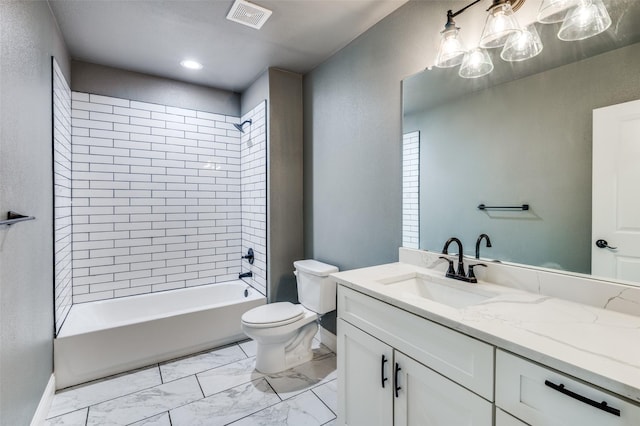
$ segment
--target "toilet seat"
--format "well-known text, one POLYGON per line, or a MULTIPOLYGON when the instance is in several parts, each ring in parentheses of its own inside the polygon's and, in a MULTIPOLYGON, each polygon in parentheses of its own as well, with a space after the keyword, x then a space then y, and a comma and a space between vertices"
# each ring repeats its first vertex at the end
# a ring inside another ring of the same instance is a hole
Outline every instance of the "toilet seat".
POLYGON ((288 302, 278 302, 260 306, 252 309, 242 315, 242 322, 246 325, 255 328, 268 328, 286 325, 297 321, 305 316, 305 310, 301 305, 288 302))

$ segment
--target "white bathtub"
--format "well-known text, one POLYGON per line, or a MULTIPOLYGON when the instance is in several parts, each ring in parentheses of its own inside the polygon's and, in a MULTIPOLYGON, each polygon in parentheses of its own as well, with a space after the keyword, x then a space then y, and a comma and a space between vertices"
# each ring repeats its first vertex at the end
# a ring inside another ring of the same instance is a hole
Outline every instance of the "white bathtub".
POLYGON ((246 337, 241 330, 240 320, 243 313, 252 308, 266 303, 266 298, 241 280, 231 282, 81 304, 73 305, 58 336, 54 341, 54 371, 57 390, 66 387, 211 348, 240 340, 246 337), (245 298, 245 289, 249 292, 245 298))

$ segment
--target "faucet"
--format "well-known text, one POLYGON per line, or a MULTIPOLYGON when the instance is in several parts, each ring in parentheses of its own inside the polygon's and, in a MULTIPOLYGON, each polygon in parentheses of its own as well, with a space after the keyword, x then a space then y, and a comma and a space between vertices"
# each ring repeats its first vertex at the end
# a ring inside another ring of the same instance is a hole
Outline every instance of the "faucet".
POLYGON ((491 247, 492 247, 491 241, 488 235, 484 233, 481 233, 476 242, 475 249, 475 258, 478 259, 480 258, 480 245, 482 240, 485 239, 486 241, 486 247, 490 248, 491 247))
MULTIPOLYGON (((448 254, 449 245, 454 242, 458 245, 458 265, 457 272, 454 272, 453 261, 444 256, 439 258, 449 261, 449 266, 445 276, 451 278, 471 283, 477 283, 477 279, 474 272, 474 268, 478 266, 486 267, 486 265, 481 263, 469 265, 469 275, 467 276, 464 271, 463 254, 463 247, 461 241, 457 238, 453 237, 448 239, 443 248, 442 254, 448 254)), ((485 233, 487 240, 487 245, 490 246, 490 242, 485 233)), ((478 250, 479 245, 479 241, 476 245, 478 250)))
POLYGON ((253 275, 251 271, 243 273, 239 273, 238 277, 239 279, 252 277, 253 275))
MULTIPOLYGON (((466 278, 466 275, 464 271, 463 256, 463 247, 461 242, 458 238, 452 237, 447 240, 443 248, 442 254, 448 254, 448 249, 449 245, 453 242, 457 243, 458 247, 458 268, 456 274, 451 278, 466 278)), ((449 277, 449 274, 446 275, 449 277)))

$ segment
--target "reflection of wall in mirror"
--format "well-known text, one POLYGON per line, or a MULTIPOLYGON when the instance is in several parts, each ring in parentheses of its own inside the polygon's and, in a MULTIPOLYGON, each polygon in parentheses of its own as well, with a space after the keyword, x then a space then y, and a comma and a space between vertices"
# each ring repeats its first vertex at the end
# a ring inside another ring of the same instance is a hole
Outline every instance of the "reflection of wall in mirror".
POLYGON ((466 245, 467 254, 471 254, 476 237, 483 232, 491 236, 493 248, 483 250, 483 256, 533 265, 586 273, 590 273, 591 233, 591 167, 592 109, 640 98, 640 44, 635 44, 584 60, 468 95, 428 110, 404 116, 404 132, 417 131, 421 132, 420 174, 420 248, 439 251, 447 237, 459 236, 466 245), (532 209, 527 212, 482 212, 476 208, 480 203, 502 205, 529 203, 532 209))

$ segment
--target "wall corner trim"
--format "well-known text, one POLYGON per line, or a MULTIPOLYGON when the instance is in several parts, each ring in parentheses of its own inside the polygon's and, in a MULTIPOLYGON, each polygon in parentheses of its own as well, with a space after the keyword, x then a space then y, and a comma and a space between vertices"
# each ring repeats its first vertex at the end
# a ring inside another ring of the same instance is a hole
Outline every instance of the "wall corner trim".
POLYGON ((53 399, 55 392, 55 376, 56 375, 52 374, 45 388, 42 396, 38 405, 35 413, 29 426, 41 426, 45 424, 46 417, 49 412, 53 399))

